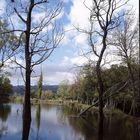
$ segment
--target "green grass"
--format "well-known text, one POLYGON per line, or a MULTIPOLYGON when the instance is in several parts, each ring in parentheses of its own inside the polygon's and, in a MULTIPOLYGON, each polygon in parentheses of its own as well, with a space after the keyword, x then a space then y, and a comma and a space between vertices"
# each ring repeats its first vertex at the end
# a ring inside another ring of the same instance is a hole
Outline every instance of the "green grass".
POLYGON ((9 97, 10 101, 12 102, 19 103, 23 103, 24 99, 23 100, 23 96, 11 96, 13 97, 9 97))

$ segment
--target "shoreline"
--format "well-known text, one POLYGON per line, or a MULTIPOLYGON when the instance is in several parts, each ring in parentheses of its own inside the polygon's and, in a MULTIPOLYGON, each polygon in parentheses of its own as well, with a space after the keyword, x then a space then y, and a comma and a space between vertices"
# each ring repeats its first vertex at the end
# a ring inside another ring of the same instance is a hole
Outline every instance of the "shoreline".
MULTIPOLYGON (((80 112, 88 108, 90 105, 79 103, 76 101, 68 100, 64 101, 59 99, 49 100, 44 100, 33 98, 31 98, 31 105, 41 104, 48 105, 46 104, 51 105, 58 105, 62 106, 65 105, 63 106, 73 107, 77 109, 80 115, 80 112)), ((140 115, 139 117, 135 117, 125 113, 119 109, 108 108, 104 108, 103 110, 105 118, 106 117, 110 116, 115 117, 113 116, 117 117, 126 118, 135 119, 133 120, 137 119, 140 120, 140 115)), ((98 114, 98 108, 99 107, 95 106, 93 107, 86 112, 87 113, 83 115, 81 116, 78 117, 85 117, 85 116, 98 114)), ((9 100, 6 100, 8 101, 4 103, 23 103, 23 97, 16 97, 14 98, 9 98, 9 100)))

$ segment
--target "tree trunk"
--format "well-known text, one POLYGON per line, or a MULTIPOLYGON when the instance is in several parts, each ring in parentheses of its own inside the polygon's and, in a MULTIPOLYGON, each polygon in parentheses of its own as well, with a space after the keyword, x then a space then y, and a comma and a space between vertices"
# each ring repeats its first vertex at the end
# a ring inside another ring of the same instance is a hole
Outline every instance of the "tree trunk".
POLYGON ((26 34, 25 49, 25 62, 26 66, 25 73, 26 74, 25 77, 25 94, 24 99, 23 116, 23 127, 22 140, 28 140, 29 133, 30 129, 31 117, 31 105, 30 100, 31 84, 31 63, 30 48, 29 50, 30 46, 30 38, 31 22, 31 14, 34 2, 34 0, 31 0, 30 6, 29 7, 29 11, 27 16, 26 27, 25 36, 26 34))
POLYGON ((98 140, 103 140, 103 117, 99 117, 98 128, 98 140))
POLYGON ((28 114, 25 114, 24 112, 23 119, 23 125, 22 136, 22 140, 28 140, 30 129, 31 120, 25 118, 28 118, 28 114))
POLYGON ((101 69, 100 69, 100 64, 97 62, 96 72, 97 72, 97 79, 98 79, 98 93, 99 93, 99 118, 101 118, 99 119, 100 120, 99 122, 102 122, 102 119, 103 119, 103 92, 104 92, 104 89, 103 89, 103 82, 101 77, 101 69), (100 119, 101 119, 101 120, 100 119))
MULTIPOLYGON (((29 51, 25 50, 28 52, 25 53, 26 57, 26 76, 25 91, 24 101, 23 112, 23 129, 22 136, 22 140, 28 140, 29 132, 30 132, 31 116, 31 110, 30 95, 30 83, 31 85, 30 80, 31 71, 30 68, 30 61, 28 53, 29 55, 29 51)), ((27 48, 25 49, 28 49, 28 47, 26 46, 27 48)))
POLYGON ((123 100, 123 112, 125 112, 125 97, 123 100))
POLYGON ((31 110, 30 95, 30 83, 31 85, 30 80, 30 72, 31 74, 30 69, 30 64, 26 62, 27 67, 26 68, 26 77, 25 92, 24 101, 23 114, 23 118, 25 113, 26 117, 26 119, 32 120, 31 119, 31 110))
POLYGON ((25 88, 24 102, 23 111, 23 127, 22 140, 28 140, 29 133, 30 129, 31 117, 31 109, 30 96, 31 86, 30 88, 31 84, 31 63, 29 49, 29 41, 30 37, 29 33, 26 33, 26 40, 25 51, 26 67, 26 76, 25 81, 26 79, 25 88))
POLYGON ((99 100, 99 118, 101 119, 99 119, 101 123, 103 120, 103 116, 104 118, 103 111, 103 106, 104 108, 103 101, 104 87, 104 85, 103 84, 101 72, 101 63, 103 55, 105 51, 107 45, 106 44, 107 31, 105 29, 104 31, 103 42, 102 40, 103 45, 99 58, 97 62, 96 68, 97 78, 98 86, 99 100))

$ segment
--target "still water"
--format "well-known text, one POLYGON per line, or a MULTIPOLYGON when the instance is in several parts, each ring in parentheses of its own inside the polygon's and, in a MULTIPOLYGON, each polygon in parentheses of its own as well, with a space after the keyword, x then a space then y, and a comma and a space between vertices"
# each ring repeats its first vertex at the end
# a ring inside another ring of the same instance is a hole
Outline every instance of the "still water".
MULTIPOLYGON (((32 107, 32 120, 30 129, 29 140, 98 140, 98 117, 99 116, 95 115, 91 117, 85 118, 75 117, 77 116, 77 112, 75 108, 63 106, 49 105, 35 105, 33 106, 32 107)), ((103 136, 103 140, 140 140, 140 122, 138 119, 134 120, 126 118, 120 118, 122 117, 116 118, 115 116, 111 116, 109 117, 105 117, 104 124, 103 132, 104 132, 103 136)), ((23 106, 20 104, 0 104, 0 140, 21 140, 22 134, 22 112, 23 106)))

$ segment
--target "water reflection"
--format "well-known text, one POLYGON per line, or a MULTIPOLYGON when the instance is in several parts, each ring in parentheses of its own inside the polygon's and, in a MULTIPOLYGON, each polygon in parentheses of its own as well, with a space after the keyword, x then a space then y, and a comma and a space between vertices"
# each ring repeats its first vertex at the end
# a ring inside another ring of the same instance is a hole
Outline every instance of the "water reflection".
POLYGON ((27 118, 28 116, 28 114, 24 114, 23 117, 23 127, 22 136, 22 140, 28 140, 30 129, 31 120, 27 118))
POLYGON ((39 104, 37 105, 36 106, 36 125, 37 129, 36 140, 39 140, 39 130, 40 126, 41 112, 41 105, 39 104))
POLYGON ((98 140, 103 140, 103 134, 104 136, 103 132, 104 133, 103 129, 104 115, 97 117, 99 118, 98 123, 98 140))
POLYGON ((23 139, 23 138, 27 140, 28 132, 29 134, 29 140, 47 140, 45 139, 52 140, 113 140, 139 140, 140 138, 140 120, 133 120, 131 119, 113 116, 107 117, 106 115, 104 118, 103 124, 100 126, 103 126, 102 129, 104 133, 99 135, 99 128, 100 130, 99 124, 98 115, 91 116, 83 118, 81 118, 77 117, 77 109, 69 107, 64 106, 42 105, 38 105, 32 106, 32 120, 31 124, 23 119, 23 124, 21 123, 22 121, 22 105, 16 104, 10 104, 10 111, 8 111, 6 119, 2 119, 1 114, 0 117, 0 140, 19 140, 23 139), (22 126, 27 129, 22 129, 22 126), (17 111, 18 108, 18 113, 17 111))
POLYGON ((0 104, 0 119, 4 122, 5 122, 10 114, 11 110, 11 106, 7 104, 0 104))
POLYGON ((11 111, 11 109, 10 105, 8 105, 0 104, 0 138, 7 133, 8 129, 8 126, 3 122, 6 122, 11 111))

